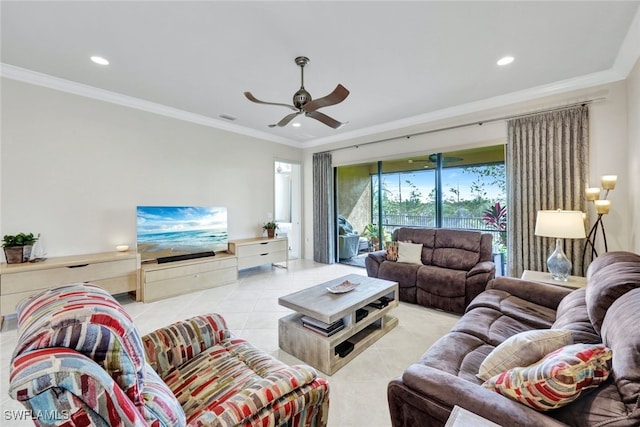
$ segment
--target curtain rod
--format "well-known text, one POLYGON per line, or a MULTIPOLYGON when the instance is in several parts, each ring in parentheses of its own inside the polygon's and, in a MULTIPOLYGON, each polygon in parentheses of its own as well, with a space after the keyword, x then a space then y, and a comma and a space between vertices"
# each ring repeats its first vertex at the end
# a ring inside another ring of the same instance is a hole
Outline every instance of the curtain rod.
POLYGON ((505 116, 472 122, 429 130, 406 135, 387 138, 333 149, 322 152, 320 153, 330 153, 347 149, 353 148, 357 149, 364 146, 401 139, 409 139, 413 137, 418 136, 462 128, 472 126, 482 126, 482 124, 521 118, 546 113, 562 110, 573 107, 580 106, 584 106, 599 101, 605 100, 607 99, 603 97, 586 100, 562 106, 539 110, 527 113, 505 116))

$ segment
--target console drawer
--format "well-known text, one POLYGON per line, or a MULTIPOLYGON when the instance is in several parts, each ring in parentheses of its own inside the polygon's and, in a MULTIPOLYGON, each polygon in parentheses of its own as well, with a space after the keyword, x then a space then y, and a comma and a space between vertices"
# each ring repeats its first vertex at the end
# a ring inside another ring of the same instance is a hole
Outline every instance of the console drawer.
POLYGON ((90 282, 122 276, 131 273, 135 274, 137 270, 137 259, 126 259, 117 261, 94 263, 84 263, 73 265, 19 272, 2 274, 2 296, 24 291, 41 289, 78 282, 90 282))
POLYGON ((273 252, 282 251, 287 251, 287 240, 271 240, 273 241, 258 242, 250 244, 242 245, 238 245, 236 249, 238 258, 255 256, 273 252))
POLYGON ((144 302, 150 302, 195 291, 206 289, 235 282, 237 277, 237 271, 235 265, 230 267, 207 271, 200 272, 188 275, 177 276, 161 280, 149 281, 148 278, 144 284, 143 298, 144 302))
POLYGON ((235 258, 227 258, 219 260, 209 260, 205 262, 186 264, 188 265, 173 265, 170 263, 166 263, 166 268, 160 267, 145 272, 145 283, 194 275, 227 268, 231 267, 235 268, 237 263, 235 258))
POLYGON ((285 262, 287 258, 287 254, 286 251, 279 251, 275 252, 272 252, 243 257, 238 257, 238 269, 242 269, 257 266, 264 264, 269 264, 279 262, 285 262))

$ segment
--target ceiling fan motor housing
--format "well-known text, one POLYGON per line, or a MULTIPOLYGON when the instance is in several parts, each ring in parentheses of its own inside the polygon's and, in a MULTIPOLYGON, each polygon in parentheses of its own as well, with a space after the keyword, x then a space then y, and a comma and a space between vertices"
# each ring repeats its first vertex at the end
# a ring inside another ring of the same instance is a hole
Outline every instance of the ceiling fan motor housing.
POLYGON ((303 105, 312 100, 312 98, 308 91, 307 91, 303 88, 301 88, 294 94, 293 99, 293 104, 296 108, 301 109, 303 105))

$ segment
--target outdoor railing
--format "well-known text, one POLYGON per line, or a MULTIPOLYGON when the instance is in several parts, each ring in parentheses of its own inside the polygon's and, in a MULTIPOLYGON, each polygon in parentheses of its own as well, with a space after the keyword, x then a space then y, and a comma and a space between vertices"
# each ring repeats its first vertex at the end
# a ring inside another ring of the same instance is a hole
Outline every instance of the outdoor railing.
MULTIPOLYGON (((388 214, 382 216, 383 230, 390 236, 394 229, 401 227, 435 227, 435 216, 416 215, 388 214)), ((507 231, 498 231, 488 227, 481 217, 445 217, 442 218, 442 228, 460 229, 467 230, 473 230, 492 233, 494 246, 496 242, 502 241, 507 231)))

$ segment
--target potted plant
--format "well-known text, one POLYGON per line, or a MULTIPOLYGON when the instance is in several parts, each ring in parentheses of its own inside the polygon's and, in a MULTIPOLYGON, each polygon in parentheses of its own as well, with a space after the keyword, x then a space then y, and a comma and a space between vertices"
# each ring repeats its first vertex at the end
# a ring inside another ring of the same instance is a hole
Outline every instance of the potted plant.
POLYGON ((267 231, 267 234, 269 238, 273 238, 275 235, 275 230, 279 228, 278 227, 277 223, 273 221, 269 221, 264 224, 262 228, 267 231))
MULTIPOLYGON (((370 223, 365 226, 363 231, 362 236, 368 239, 369 241, 370 250, 377 250, 381 249, 379 239, 379 230, 378 226, 370 223)), ((388 239, 388 235, 383 229, 383 239, 385 243, 388 239)))
POLYGON ((37 239, 32 233, 24 234, 26 233, 20 233, 16 235, 4 235, 2 244, 5 254, 6 259, 8 264, 19 263, 25 262, 29 260, 33 246, 37 239))

